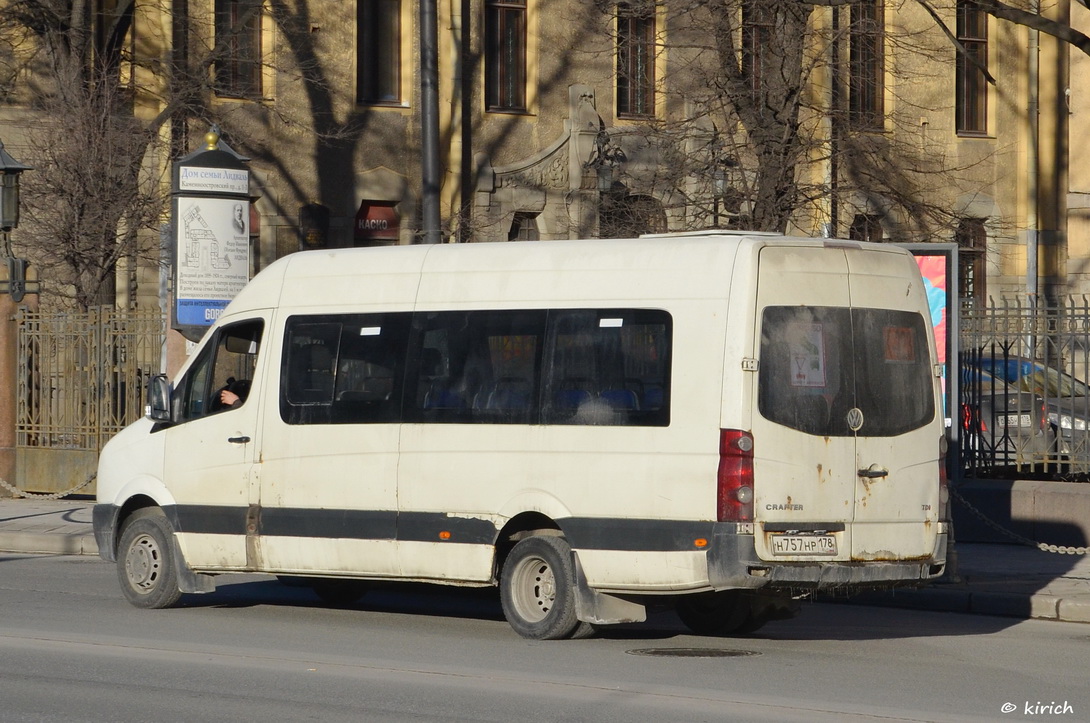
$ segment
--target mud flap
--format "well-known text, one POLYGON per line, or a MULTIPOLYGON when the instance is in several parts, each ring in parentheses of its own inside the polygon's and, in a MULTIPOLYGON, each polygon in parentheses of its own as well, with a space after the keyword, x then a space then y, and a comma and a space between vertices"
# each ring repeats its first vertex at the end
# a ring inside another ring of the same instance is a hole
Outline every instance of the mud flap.
POLYGON ((173 558, 178 586, 182 593, 210 593, 215 591, 215 580, 213 575, 195 572, 186 565, 181 549, 176 537, 172 536, 173 558))
POLYGON ((575 575, 575 601, 577 617, 580 621, 595 624, 613 624, 635 622, 644 622, 646 618, 646 607, 642 604, 613 595, 599 592, 589 587, 577 553, 573 551, 572 556, 575 575))

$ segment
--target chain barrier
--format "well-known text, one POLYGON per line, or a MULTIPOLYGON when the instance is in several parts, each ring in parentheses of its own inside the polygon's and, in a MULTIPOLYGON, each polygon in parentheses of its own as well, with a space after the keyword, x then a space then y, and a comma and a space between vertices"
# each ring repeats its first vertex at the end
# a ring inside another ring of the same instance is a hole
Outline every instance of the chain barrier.
POLYGON ((1045 552, 1060 554, 1083 555, 1090 553, 1090 547, 1081 547, 1063 546, 1039 542, 1036 541, 1005 528, 988 517, 973 505, 952 486, 948 488, 951 495, 988 526, 1026 546, 1034 547, 1045 552))
POLYGON ((27 492, 11 485, 6 481, 0 478, 0 486, 14 494, 17 497, 24 497, 29 499, 48 500, 54 500, 62 498, 75 493, 91 484, 97 477, 97 473, 91 473, 85 481, 64 492, 47 494, 27 492))

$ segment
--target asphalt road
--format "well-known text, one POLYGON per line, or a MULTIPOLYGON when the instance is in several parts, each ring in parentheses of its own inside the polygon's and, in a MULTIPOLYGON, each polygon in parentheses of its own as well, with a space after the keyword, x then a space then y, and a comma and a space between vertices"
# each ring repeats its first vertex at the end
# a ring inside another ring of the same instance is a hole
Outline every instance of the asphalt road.
POLYGON ((473 721, 874 721, 1018 720, 1045 715, 1052 719, 1090 720, 1090 692, 1086 684, 1090 629, 1087 625, 832 604, 808 604, 796 620, 772 623, 753 636, 736 639, 690 636, 670 612, 658 613, 645 624, 612 628, 589 640, 546 642, 522 640, 505 624, 493 593, 407 585, 371 593, 354 607, 341 609, 323 606, 307 589, 288 587, 264 575, 223 578, 215 595, 185 597, 186 607, 160 611, 136 610, 123 601, 111 565, 94 558, 0 555, 0 721, 473 721))

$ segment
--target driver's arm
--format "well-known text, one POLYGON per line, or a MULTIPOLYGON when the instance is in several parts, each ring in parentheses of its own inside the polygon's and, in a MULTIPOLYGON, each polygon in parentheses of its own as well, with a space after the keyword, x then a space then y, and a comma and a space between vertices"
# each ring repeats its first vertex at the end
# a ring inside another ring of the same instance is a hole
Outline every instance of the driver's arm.
POLYGON ((225 388, 220 391, 220 401, 223 406, 227 408, 234 408, 240 406, 242 402, 241 397, 225 388))

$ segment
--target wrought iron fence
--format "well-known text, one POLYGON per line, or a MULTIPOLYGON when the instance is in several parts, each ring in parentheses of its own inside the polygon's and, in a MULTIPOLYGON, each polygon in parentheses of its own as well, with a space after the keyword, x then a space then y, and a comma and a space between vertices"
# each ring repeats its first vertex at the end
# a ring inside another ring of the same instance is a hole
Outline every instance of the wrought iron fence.
POLYGON ((16 441, 18 447, 98 451, 112 435, 143 414, 145 380, 160 371, 166 320, 160 311, 96 308, 82 313, 40 313, 23 310, 19 314, 18 379, 16 441))
MULTIPOLYGON (((1084 380, 1090 378, 1090 296, 1068 298, 1051 305, 1036 297, 993 299, 989 305, 961 309, 958 360, 959 408, 953 416, 960 428, 962 472, 974 478, 1040 476, 1090 482, 1090 390, 1084 380)), ((18 379, 16 441, 18 449, 98 452, 110 437, 143 414, 145 380, 160 371, 166 320, 158 310, 122 310, 99 308, 83 313, 43 314, 24 310, 19 313, 18 379)))
POLYGON ((1068 297, 1050 305, 1038 297, 992 300, 990 305, 960 311, 959 412, 963 474, 969 477, 1024 477, 1028 475, 1083 481, 1090 479, 1090 391, 1085 382, 1090 366, 1090 297, 1068 297))

